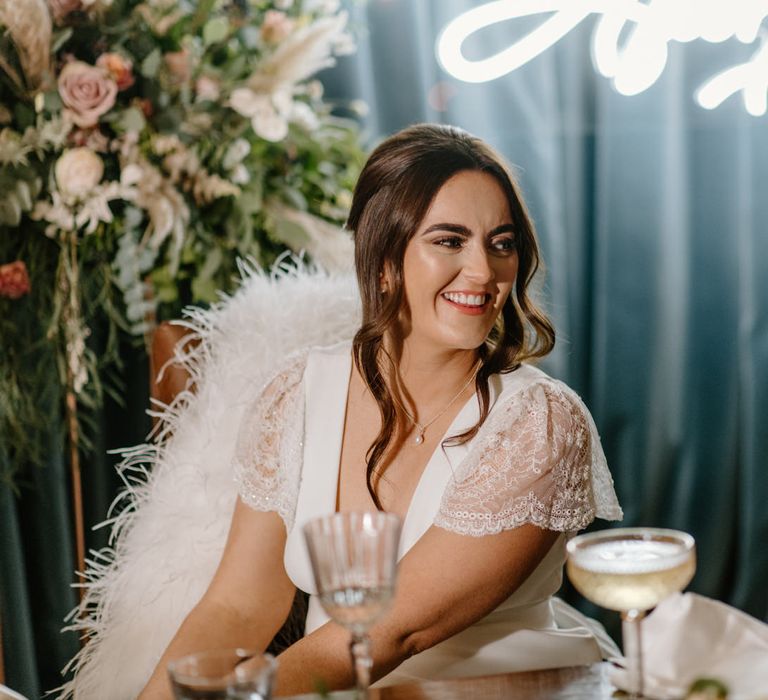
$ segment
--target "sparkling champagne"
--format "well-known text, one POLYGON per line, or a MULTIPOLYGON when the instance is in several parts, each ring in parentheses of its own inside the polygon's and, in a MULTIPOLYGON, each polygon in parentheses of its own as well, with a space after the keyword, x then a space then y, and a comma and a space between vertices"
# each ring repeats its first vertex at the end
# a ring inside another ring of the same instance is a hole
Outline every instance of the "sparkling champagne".
POLYGON ((674 540, 666 541, 662 539, 607 539, 593 543, 571 555, 567 563, 568 576, 577 590, 588 599, 600 606, 617 611, 648 610, 673 593, 683 590, 693 577, 696 564, 693 550, 674 540))

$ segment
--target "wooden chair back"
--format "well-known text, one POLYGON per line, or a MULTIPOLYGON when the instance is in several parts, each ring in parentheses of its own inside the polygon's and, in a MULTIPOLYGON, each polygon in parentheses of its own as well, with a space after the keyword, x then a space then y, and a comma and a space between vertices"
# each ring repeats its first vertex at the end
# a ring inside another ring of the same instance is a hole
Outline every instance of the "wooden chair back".
POLYGON ((150 352, 150 396, 167 405, 171 403, 177 394, 186 388, 190 378, 188 371, 183 367, 172 362, 175 349, 182 342, 182 349, 190 349, 199 343, 199 339, 193 337, 189 329, 169 322, 162 322, 153 330, 150 352), (186 336, 190 337, 184 342, 186 336))

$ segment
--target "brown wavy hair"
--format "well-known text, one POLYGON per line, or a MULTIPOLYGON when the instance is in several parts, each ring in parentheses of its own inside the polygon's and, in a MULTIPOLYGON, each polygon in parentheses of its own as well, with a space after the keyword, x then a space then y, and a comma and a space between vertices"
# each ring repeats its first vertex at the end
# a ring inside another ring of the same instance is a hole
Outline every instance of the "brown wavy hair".
MULTIPOLYGON (((398 342, 398 319, 406 302, 403 277, 403 261, 407 245, 421 223, 438 191, 453 176, 464 171, 480 171, 494 177, 506 195, 515 229, 519 266, 515 285, 486 341, 478 350, 481 363, 474 381, 480 407, 480 418, 472 428, 445 441, 451 444, 464 443, 476 434, 489 414, 489 379, 493 374, 513 371, 526 359, 542 357, 551 351, 555 342, 555 331, 547 317, 529 298, 528 288, 540 264, 539 250, 534 227, 514 178, 500 156, 480 139, 458 128, 443 125, 422 124, 409 127, 388 138, 372 152, 358 179, 347 224, 354 237, 356 270, 362 302, 362 324, 353 341, 353 355, 357 369, 377 402, 382 419, 379 433, 366 454, 368 490, 377 508, 382 509, 375 488, 386 467, 386 460, 397 436, 402 436, 407 420, 403 410, 392 397, 399 384, 396 362, 385 347, 384 340, 398 342), (388 294, 381 294, 381 278, 386 270, 388 294)), ((395 347, 394 357, 399 357, 399 349, 395 347)))

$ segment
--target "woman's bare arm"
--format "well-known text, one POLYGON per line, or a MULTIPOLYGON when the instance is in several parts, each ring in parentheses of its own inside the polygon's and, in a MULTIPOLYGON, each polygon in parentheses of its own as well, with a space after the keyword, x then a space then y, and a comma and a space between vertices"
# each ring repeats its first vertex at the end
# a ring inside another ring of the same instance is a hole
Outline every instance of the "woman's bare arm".
MULTIPOLYGON (((410 656, 428 648, 468 627, 492 611, 521 585, 548 552, 560 534, 528 524, 511 530, 478 538, 456 534, 434 526, 429 529, 400 562, 396 597, 392 608, 371 631, 374 680, 387 674, 410 656)), ((310 692, 319 680, 332 689, 354 686, 354 676, 348 653, 349 633, 331 621, 291 647, 279 656, 277 695, 286 695, 310 692)))
POLYGON ((285 572, 283 561, 287 529, 277 513, 255 511, 238 499, 233 515, 226 545, 216 573, 203 597, 187 617, 158 663, 152 676, 138 700, 171 700, 172 696, 167 674, 167 664, 171 660, 196 651, 219 648, 240 646, 264 650, 288 616, 296 589, 285 572))

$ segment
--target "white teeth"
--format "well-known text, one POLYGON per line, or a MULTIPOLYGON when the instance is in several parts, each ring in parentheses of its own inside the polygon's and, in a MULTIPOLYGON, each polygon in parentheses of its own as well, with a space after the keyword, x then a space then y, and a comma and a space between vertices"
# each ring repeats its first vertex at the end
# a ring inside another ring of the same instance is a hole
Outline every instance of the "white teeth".
POLYGON ((485 304, 486 294, 478 295, 459 293, 445 293, 443 296, 447 299, 453 302, 468 306, 481 306, 485 304))

